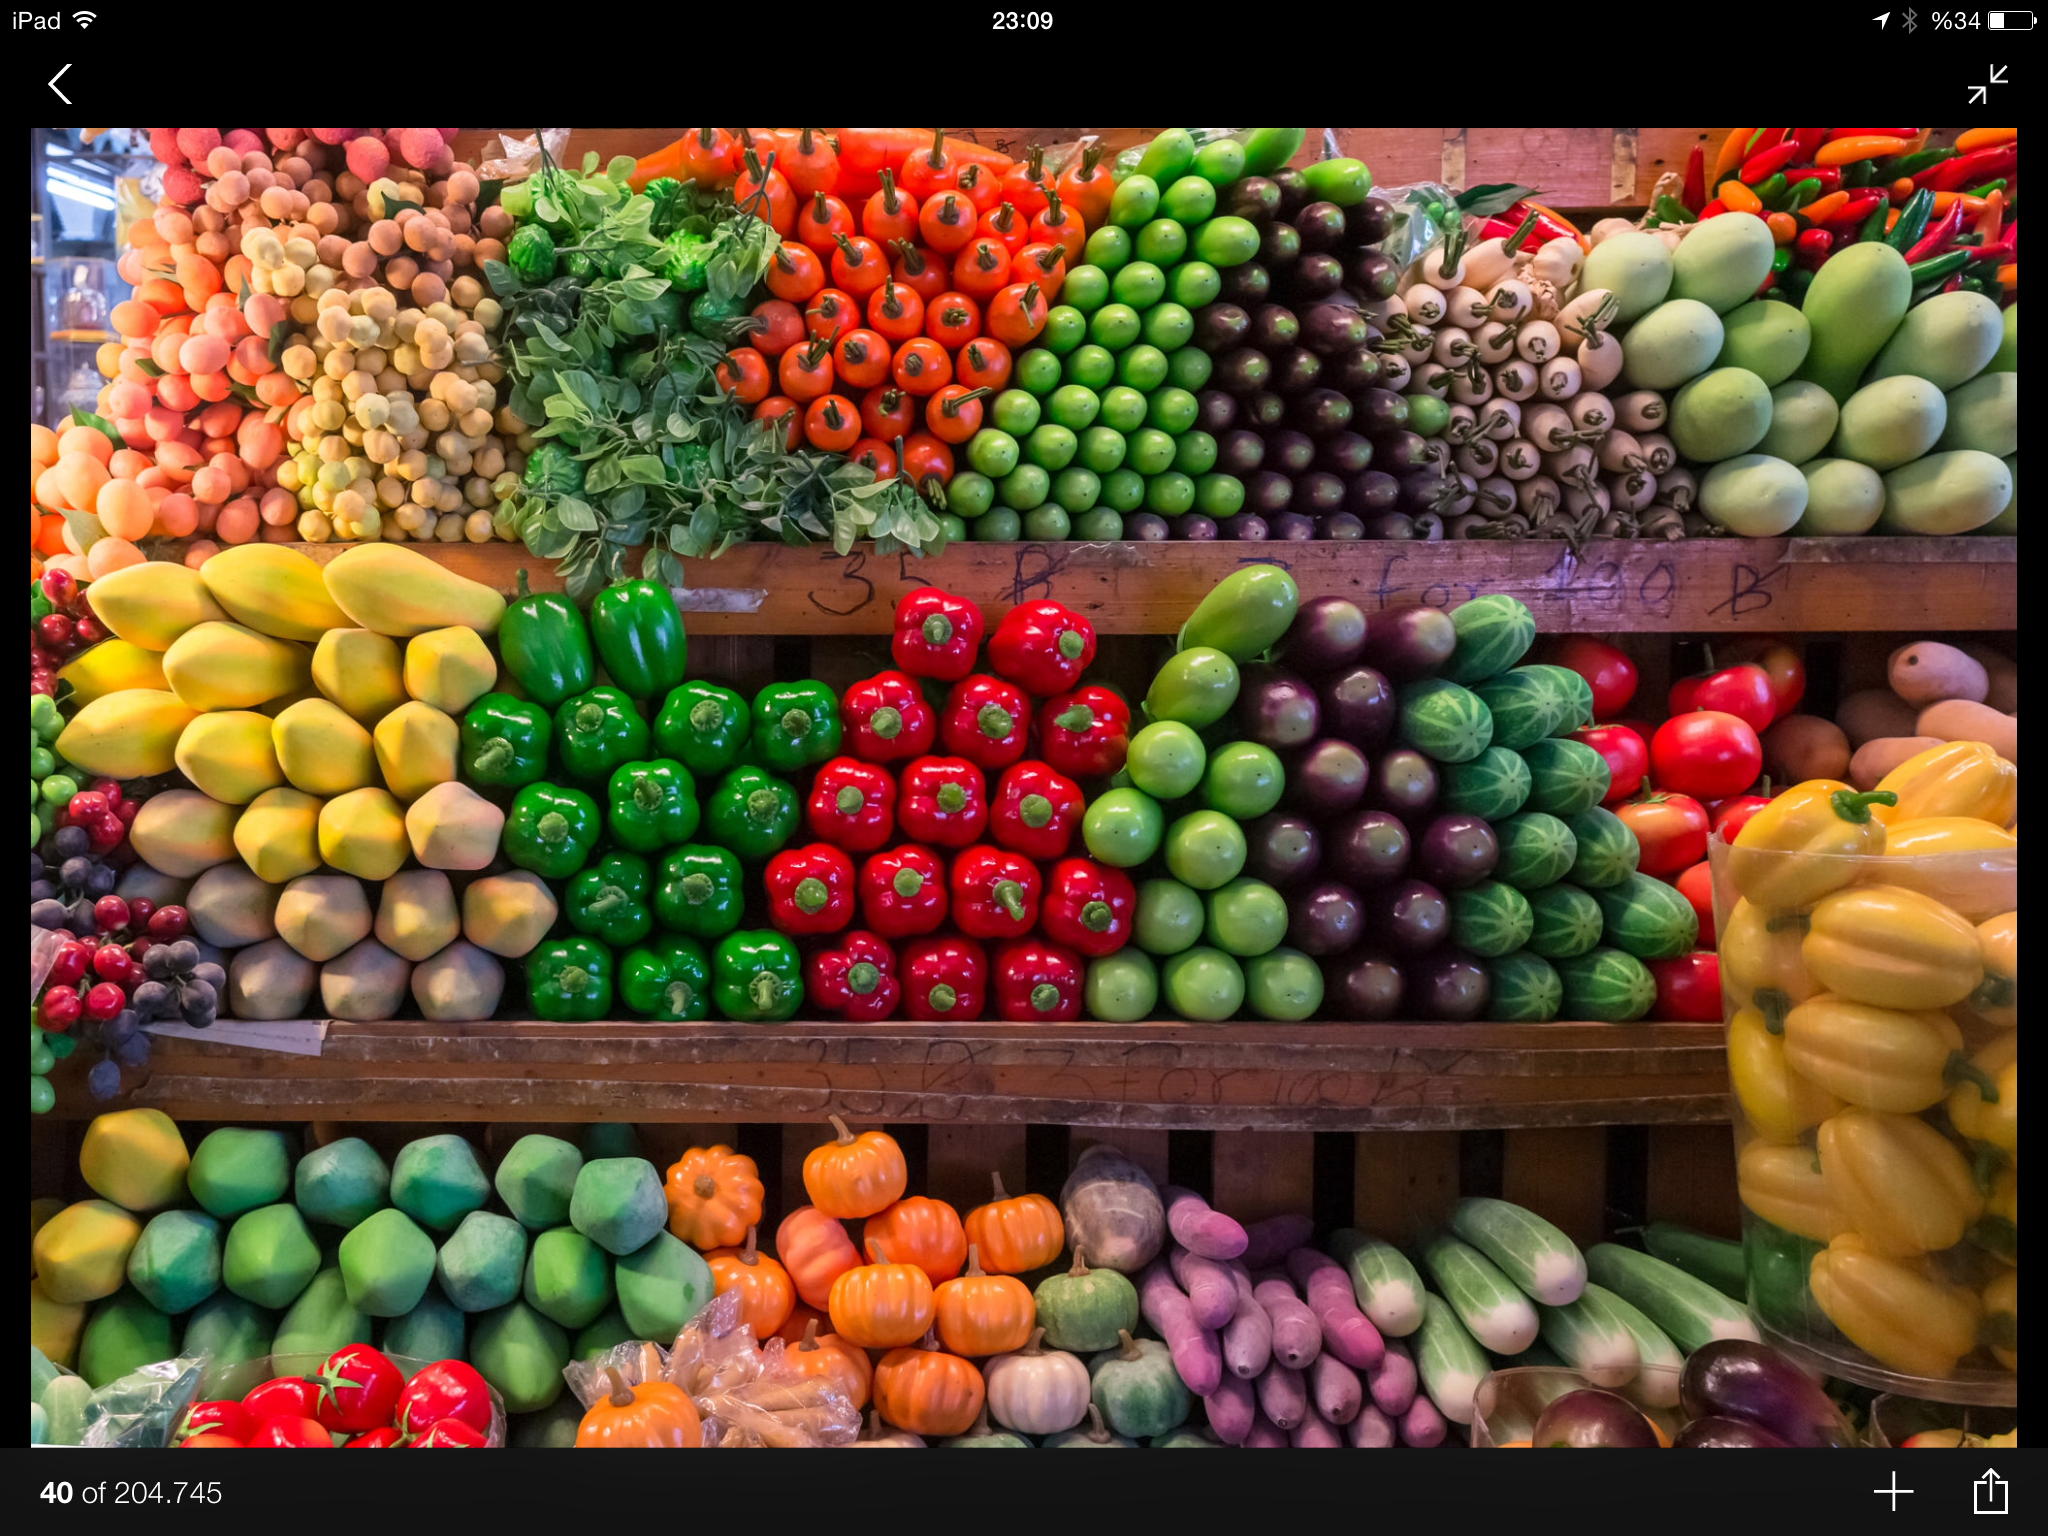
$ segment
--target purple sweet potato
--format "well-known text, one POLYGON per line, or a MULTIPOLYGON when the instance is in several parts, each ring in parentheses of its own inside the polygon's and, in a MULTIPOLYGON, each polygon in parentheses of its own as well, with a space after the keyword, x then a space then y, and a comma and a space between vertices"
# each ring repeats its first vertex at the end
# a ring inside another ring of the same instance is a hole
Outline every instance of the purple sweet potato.
POLYGON ((1418 1387, 1417 1370, 1404 1344, 1399 1340, 1387 1340, 1385 1354, 1379 1366, 1365 1372, 1366 1384, 1375 1407, 1390 1417, 1397 1417, 1406 1413, 1415 1399, 1418 1387))
POLYGON ((1248 1380, 1226 1373, 1215 1390, 1203 1399, 1210 1427, 1226 1445, 1243 1445, 1252 1431, 1257 1415, 1255 1390, 1248 1380))
POLYGON ((1247 1245, 1240 1256, 1248 1270, 1254 1272, 1280 1264, 1289 1251, 1310 1241, 1314 1228, 1313 1220, 1305 1214, 1290 1213, 1269 1217, 1246 1228, 1247 1245))
POLYGON ((1264 1416, 1281 1429, 1291 1429, 1301 1422, 1310 1409, 1304 1372, 1291 1369, 1275 1361, 1257 1380, 1255 1386, 1259 1407, 1264 1416))
POLYGON ((1196 1320, 1203 1327, 1216 1332, 1227 1326, 1237 1309, 1237 1294, 1234 1274, 1222 1263, 1195 1254, 1175 1244, 1171 1249, 1170 1266, 1174 1277, 1188 1298, 1196 1320))
POLYGON ((1288 1439, 1286 1434, 1261 1415, 1255 1421, 1251 1431, 1243 1442, 1243 1448, 1288 1448, 1288 1439))
POLYGON ((1227 1367, 1232 1374, 1247 1380, 1257 1377, 1266 1367, 1272 1355, 1272 1324, 1264 1308, 1256 1298, 1250 1278, 1240 1263, 1233 1262, 1228 1267, 1231 1271, 1236 1297, 1234 1316, 1222 1331, 1220 1340, 1227 1367))
POLYGON ((1344 1425, 1357 1416, 1363 1401, 1363 1389, 1357 1373, 1331 1352, 1325 1350, 1310 1366, 1307 1373, 1310 1396, 1317 1413, 1331 1424, 1344 1425))
POLYGON ((1399 1428, 1402 1445, 1414 1448, 1431 1448, 1443 1444, 1447 1431, 1446 1421, 1434 1403, 1425 1395, 1418 1394, 1406 1413, 1400 1419, 1399 1428))
POLYGON ((1248 1241, 1246 1229, 1235 1220, 1213 1209, 1196 1192, 1177 1186, 1169 1186, 1160 1191, 1165 1202, 1169 1229, 1174 1239, 1190 1252, 1204 1258, 1221 1261, 1237 1257, 1245 1251, 1248 1241))
POLYGON ((1300 1423, 1290 1431, 1289 1444, 1291 1448, 1344 1448, 1344 1441, 1338 1430, 1311 1409, 1300 1423))
POLYGON ((1306 1368, 1321 1350, 1323 1341, 1319 1324, 1312 1310, 1299 1299, 1290 1285, 1284 1279, 1270 1278, 1255 1285, 1254 1294, 1267 1313, 1273 1325, 1273 1349, 1276 1362, 1298 1371, 1306 1368))
POLYGON ((1287 1263, 1289 1274, 1304 1294, 1320 1325, 1324 1346, 1346 1364, 1361 1371, 1376 1367, 1385 1355, 1385 1344, 1378 1330, 1358 1307, 1348 1271, 1330 1256, 1305 1246, 1289 1253, 1287 1263))
POLYGON ((1188 1297, 1179 1290, 1165 1261, 1155 1259, 1140 1275, 1138 1287, 1144 1317, 1167 1344, 1176 1370, 1190 1391, 1202 1397, 1215 1390, 1224 1375, 1221 1350, 1214 1334, 1198 1324, 1188 1297))
POLYGON ((1366 1404, 1346 1428, 1347 1443, 1354 1448, 1394 1448, 1397 1443, 1397 1432, 1395 1423, 1375 1406, 1366 1404))

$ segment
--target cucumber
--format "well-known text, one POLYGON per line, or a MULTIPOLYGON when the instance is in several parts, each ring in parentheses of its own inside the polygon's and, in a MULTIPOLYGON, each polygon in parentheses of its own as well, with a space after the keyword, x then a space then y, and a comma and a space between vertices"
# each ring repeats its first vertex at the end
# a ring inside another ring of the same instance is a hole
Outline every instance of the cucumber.
POLYGON ((1470 1196, 1459 1201, 1451 1216, 1451 1231, 1493 1261, 1531 1299, 1550 1306, 1563 1306, 1577 1299, 1586 1282, 1586 1263, 1579 1249, 1560 1229, 1536 1214, 1509 1201, 1470 1196))
POLYGON ((1749 1308, 1728 1298, 1709 1284, 1649 1254, 1604 1242, 1586 1252, 1589 1277, 1641 1310, 1687 1354, 1716 1338, 1735 1338, 1761 1342, 1749 1308))
POLYGON ((1413 1346, 1416 1366, 1426 1394, 1448 1420, 1469 1425, 1474 1417, 1474 1393, 1492 1368, 1486 1354, 1463 1326, 1453 1308, 1435 1293, 1424 1293, 1422 1321, 1413 1346))
POLYGON ((1358 1306, 1385 1337, 1404 1337, 1415 1332, 1422 1324, 1424 1286, 1414 1266, 1394 1245, 1355 1229, 1345 1228, 1332 1233, 1327 1250, 1348 1269, 1358 1306))
POLYGON ((1650 1221, 1641 1235, 1650 1254, 1709 1284, 1738 1303, 1747 1300, 1747 1269, 1741 1242, 1713 1237, 1668 1221, 1650 1221))
POLYGON ((1541 1338, 1596 1387, 1619 1388, 1636 1378, 1640 1365, 1640 1352, 1633 1334, 1611 1307, 1612 1294, 1597 1286, 1587 1286, 1576 1300, 1561 1306, 1541 1306, 1541 1338))
POLYGON ((1629 1330, 1641 1361, 1637 1373, 1623 1391, 1642 1408, 1672 1408, 1678 1405, 1684 1357, 1665 1332, 1639 1309, 1605 1287, 1589 1282, 1585 1296, 1599 1295, 1616 1318, 1629 1330))
POLYGON ((1429 1235, 1421 1244, 1419 1256, 1439 1292, 1448 1301, 1467 1330, 1485 1348, 1499 1354, 1517 1354, 1535 1340, 1540 1326, 1533 1304, 1483 1252, 1446 1232, 1429 1235))

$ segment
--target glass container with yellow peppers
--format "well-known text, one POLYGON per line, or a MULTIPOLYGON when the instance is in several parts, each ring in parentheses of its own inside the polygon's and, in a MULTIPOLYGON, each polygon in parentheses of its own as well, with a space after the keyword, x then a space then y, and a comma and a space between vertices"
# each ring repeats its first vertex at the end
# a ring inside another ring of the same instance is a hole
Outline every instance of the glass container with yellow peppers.
POLYGON ((1732 845, 1717 837, 1710 848, 1751 1305, 1768 1338, 1835 1376, 1944 1403, 2014 1403, 2017 1391, 2017 768, 1982 744, 1955 741, 1918 753, 1867 793, 1828 779, 1789 788, 1747 822, 1732 845))

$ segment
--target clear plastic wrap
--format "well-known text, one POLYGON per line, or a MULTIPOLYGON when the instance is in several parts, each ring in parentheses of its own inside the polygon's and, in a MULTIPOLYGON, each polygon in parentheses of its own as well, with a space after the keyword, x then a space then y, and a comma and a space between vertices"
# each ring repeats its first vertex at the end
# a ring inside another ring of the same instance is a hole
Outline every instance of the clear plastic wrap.
POLYGON ((509 182, 524 180, 539 168, 542 145, 557 164, 562 163, 572 130, 565 128, 540 129, 534 137, 522 138, 509 134, 500 134, 497 152, 487 155, 475 169, 481 179, 509 182))
POLYGON ((97 1389, 91 1397, 82 1446, 89 1448, 164 1448, 172 1445, 174 1432, 196 1398, 202 1374, 203 1357, 183 1357, 146 1365, 97 1389))

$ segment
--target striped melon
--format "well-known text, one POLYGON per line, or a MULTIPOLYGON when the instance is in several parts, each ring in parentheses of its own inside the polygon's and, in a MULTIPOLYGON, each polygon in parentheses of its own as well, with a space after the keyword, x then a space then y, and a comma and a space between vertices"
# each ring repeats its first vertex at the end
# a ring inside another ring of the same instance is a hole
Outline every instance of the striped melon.
POLYGON ((1496 823, 1495 832, 1499 850, 1493 877, 1525 892, 1549 885, 1568 876, 1577 857, 1577 842, 1567 823, 1544 812, 1525 812, 1496 823))
POLYGON ((1537 626, 1532 612, 1516 598, 1503 594, 1491 594, 1471 600, 1450 612, 1457 639, 1451 656, 1438 673, 1442 677, 1456 683, 1472 684, 1496 676, 1517 664, 1533 644, 1537 626))
POLYGON ((1527 894, 1533 921, 1527 948, 1547 960, 1558 961, 1585 954, 1599 943, 1603 925, 1600 907, 1588 893, 1574 884, 1561 882, 1527 894))
POLYGON ((1519 753, 1494 744, 1469 762, 1445 766, 1440 773, 1439 810, 1480 816, 1495 823, 1520 811, 1529 794, 1531 782, 1528 766, 1519 753))

